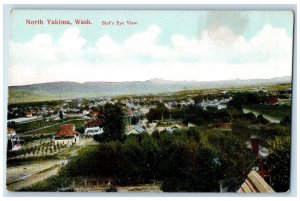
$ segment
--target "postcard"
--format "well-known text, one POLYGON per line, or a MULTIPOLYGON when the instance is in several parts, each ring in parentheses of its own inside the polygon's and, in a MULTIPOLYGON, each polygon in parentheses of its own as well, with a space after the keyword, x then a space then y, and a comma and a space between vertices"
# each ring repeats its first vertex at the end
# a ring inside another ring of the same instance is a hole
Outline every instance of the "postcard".
POLYGON ((10 15, 7 123, 6 145, 7 149, 6 187, 9 192, 154 192, 240 193, 273 193, 290 191, 291 134, 292 88, 294 13, 290 10, 50 10, 12 9, 10 15))

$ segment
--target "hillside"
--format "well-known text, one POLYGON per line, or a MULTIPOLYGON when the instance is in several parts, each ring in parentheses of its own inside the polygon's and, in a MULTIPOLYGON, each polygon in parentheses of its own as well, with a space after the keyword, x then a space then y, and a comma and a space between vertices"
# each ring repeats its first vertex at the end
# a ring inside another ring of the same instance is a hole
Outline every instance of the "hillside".
POLYGON ((241 80, 209 81, 205 82, 197 81, 174 81, 158 79, 153 79, 145 81, 121 82, 88 82, 84 83, 70 82, 57 82, 36 84, 20 86, 9 86, 9 103, 37 101, 56 99, 85 98, 108 96, 114 96, 128 94, 142 95, 143 94, 153 94, 171 92, 193 89, 229 88, 233 87, 254 86, 260 86, 284 83, 291 83, 291 77, 279 77, 281 78, 263 79, 241 80))

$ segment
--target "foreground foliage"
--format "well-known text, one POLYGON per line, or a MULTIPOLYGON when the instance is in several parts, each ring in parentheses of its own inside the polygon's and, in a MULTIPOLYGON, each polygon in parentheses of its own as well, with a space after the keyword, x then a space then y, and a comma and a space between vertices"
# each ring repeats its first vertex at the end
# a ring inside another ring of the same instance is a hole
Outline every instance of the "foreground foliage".
POLYGON ((124 184, 147 183, 158 180, 162 182, 161 190, 168 192, 218 192, 220 189, 220 181, 230 191, 235 191, 249 171, 252 167, 255 160, 252 154, 246 147, 245 143, 241 141, 235 136, 228 132, 224 132, 211 130, 202 130, 198 128, 192 128, 172 133, 164 132, 150 136, 146 134, 128 136, 124 142, 116 141, 101 143, 98 145, 86 147, 80 150, 79 155, 71 159, 67 166, 62 169, 58 177, 54 177, 48 180, 46 185, 37 184, 33 188, 28 190, 45 190, 49 191, 58 190, 62 185, 62 181, 70 181, 79 177, 98 178, 110 177, 118 184, 124 184), (47 185, 51 186, 47 190, 47 185), (56 189, 52 185, 56 185, 56 189))

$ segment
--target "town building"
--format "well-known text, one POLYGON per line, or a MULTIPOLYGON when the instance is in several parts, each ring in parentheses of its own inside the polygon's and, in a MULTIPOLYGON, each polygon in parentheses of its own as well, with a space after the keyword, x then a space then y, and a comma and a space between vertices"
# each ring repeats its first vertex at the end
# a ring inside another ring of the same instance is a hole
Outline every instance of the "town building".
POLYGON ((100 128, 100 121, 97 119, 93 119, 95 120, 90 121, 85 124, 85 135, 93 135, 91 136, 98 134, 102 134, 103 132, 103 128, 100 128))
POLYGON ((244 182, 238 190, 237 192, 242 193, 271 193, 275 191, 268 185, 268 184, 256 171, 252 170, 247 176, 247 177, 244 182))
POLYGON ((73 124, 62 124, 59 129, 56 133, 54 139, 55 144, 66 144, 68 145, 77 144, 78 146, 79 142, 79 138, 80 134, 75 129, 75 125, 73 124))
POLYGON ((12 150, 13 151, 21 149, 22 145, 20 144, 20 140, 17 134, 16 133, 15 129, 9 128, 7 128, 7 139, 8 145, 7 143, 8 147, 7 146, 8 150, 12 150))
POLYGON ((140 134, 146 131, 145 130, 145 129, 139 125, 136 125, 134 126, 130 129, 128 130, 127 135, 132 134, 140 134))

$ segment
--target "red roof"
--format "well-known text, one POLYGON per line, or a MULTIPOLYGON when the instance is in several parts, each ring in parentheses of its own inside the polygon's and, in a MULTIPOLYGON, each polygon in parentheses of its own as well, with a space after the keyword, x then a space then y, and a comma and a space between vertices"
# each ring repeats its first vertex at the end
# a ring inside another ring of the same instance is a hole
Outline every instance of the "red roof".
POLYGON ((271 95, 268 99, 269 104, 274 105, 277 103, 278 103, 278 97, 272 96, 271 95))
POLYGON ((99 127, 100 123, 101 122, 97 119, 95 119, 85 124, 86 127, 99 127))
POLYGON ((75 130, 75 125, 73 124, 63 124, 59 126, 61 127, 60 128, 56 133, 55 137, 72 137, 76 135, 76 134, 80 134, 76 131, 75 130))
POLYGON ((94 111, 91 111, 90 114, 94 116, 98 116, 99 113, 94 111))

